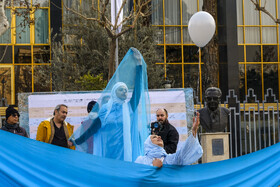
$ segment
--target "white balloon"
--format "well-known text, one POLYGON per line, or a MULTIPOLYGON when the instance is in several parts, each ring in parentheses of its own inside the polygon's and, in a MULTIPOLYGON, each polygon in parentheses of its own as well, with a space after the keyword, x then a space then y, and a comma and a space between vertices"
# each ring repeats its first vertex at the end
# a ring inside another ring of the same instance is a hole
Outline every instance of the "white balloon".
POLYGON ((212 38, 215 32, 215 29, 216 27, 214 18, 207 12, 203 11, 199 11, 192 16, 189 21, 188 30, 190 36, 193 42, 199 47, 204 47, 212 38))

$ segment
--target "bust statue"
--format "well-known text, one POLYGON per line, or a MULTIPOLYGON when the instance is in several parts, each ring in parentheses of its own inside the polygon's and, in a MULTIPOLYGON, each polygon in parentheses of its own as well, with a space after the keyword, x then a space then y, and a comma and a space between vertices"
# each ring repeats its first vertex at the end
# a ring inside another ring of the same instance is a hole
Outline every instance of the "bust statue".
POLYGON ((199 110, 198 110, 200 114, 200 121, 201 125, 206 132, 224 132, 226 127, 228 124, 228 117, 230 112, 227 108, 219 106, 222 93, 220 89, 216 87, 210 87, 206 89, 205 94, 205 98, 206 104, 207 106, 199 110))

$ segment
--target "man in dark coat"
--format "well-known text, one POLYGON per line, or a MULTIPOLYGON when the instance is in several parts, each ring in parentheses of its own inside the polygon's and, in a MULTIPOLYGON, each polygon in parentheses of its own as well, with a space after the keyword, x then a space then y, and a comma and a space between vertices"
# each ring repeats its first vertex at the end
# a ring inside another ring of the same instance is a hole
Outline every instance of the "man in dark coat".
POLYGON ((156 112, 157 122, 159 122, 161 126, 160 127, 159 131, 156 133, 155 133, 155 129, 152 128, 151 130, 152 130, 151 134, 156 134, 156 135, 160 136, 164 143, 164 147, 165 151, 169 154, 175 153, 177 148, 177 146, 179 139, 179 135, 175 127, 170 124, 167 118, 168 118, 168 113, 166 109, 158 109, 156 112))
POLYGON ((28 137, 28 135, 25 129, 19 126, 19 116, 20 116, 18 111, 11 106, 9 106, 6 110, 6 120, 5 120, 3 125, 1 129, 2 130, 3 130, 16 134, 26 137, 28 137))

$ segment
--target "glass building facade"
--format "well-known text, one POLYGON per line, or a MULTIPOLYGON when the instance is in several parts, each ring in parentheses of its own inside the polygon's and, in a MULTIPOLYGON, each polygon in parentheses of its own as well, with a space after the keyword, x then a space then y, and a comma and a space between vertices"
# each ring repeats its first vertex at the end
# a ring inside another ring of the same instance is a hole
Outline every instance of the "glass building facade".
MULTIPOLYGON (((219 39, 219 72, 216 73, 219 77, 219 86, 226 95, 228 89, 234 89, 240 96, 241 101, 247 93, 247 89, 252 88, 260 101, 263 99, 267 89, 272 88, 274 93, 278 99, 279 97, 279 27, 269 16, 260 11, 256 11, 253 3, 248 0, 226 0, 228 1, 217 0, 217 35, 219 39), (240 75, 231 76, 232 71, 237 71, 240 75), (231 31, 232 26, 237 31, 231 31), (230 56, 229 52, 236 53, 230 56), (236 81, 235 85, 229 85, 236 81)), ((198 49, 192 42, 188 32, 188 22, 191 16, 196 12, 202 10, 203 0, 156 0, 152 2, 153 8, 153 16, 152 21, 154 25, 160 28, 160 34, 158 40, 158 44, 160 47, 160 51, 164 54, 164 58, 159 60, 157 64, 165 69, 165 76, 169 79, 173 79, 174 83, 174 87, 192 87, 195 89, 199 83, 198 81, 199 73, 203 74, 204 65, 203 61, 201 71, 198 66, 198 49), (197 84, 191 84, 196 82, 197 84)), ((266 1, 260 0, 261 6, 265 6, 272 16, 279 20, 279 0, 274 0, 266 1)))
MULTIPOLYGON (((43 88, 36 83, 36 66, 42 66, 49 65, 51 56, 50 47, 50 2, 46 0, 28 0, 32 4, 40 3, 40 8, 37 9, 34 14, 29 14, 30 18, 29 22, 25 21, 23 16, 19 15, 27 11, 27 7, 25 7, 21 1, 6 1, 7 3, 5 10, 6 17, 7 17, 11 27, 0 38, 0 69, 1 81, 0 85, 2 102, 0 106, 4 106, 17 103, 16 93, 29 92, 51 91, 51 87, 43 88)), ((33 11, 37 8, 30 6, 30 11, 33 11)))
MULTIPOLYGON (((240 97, 244 96, 249 88, 253 88, 258 97, 259 100, 262 100, 268 88, 272 88, 278 99, 279 97, 279 33, 279 26, 266 14, 260 11, 256 11, 254 5, 250 1, 242 0, 237 0, 237 13, 238 47, 238 51, 239 57, 238 62, 239 68, 240 90, 240 97)), ((279 0, 272 0, 268 1, 260 0, 261 6, 264 6, 274 18, 279 19, 279 0)))

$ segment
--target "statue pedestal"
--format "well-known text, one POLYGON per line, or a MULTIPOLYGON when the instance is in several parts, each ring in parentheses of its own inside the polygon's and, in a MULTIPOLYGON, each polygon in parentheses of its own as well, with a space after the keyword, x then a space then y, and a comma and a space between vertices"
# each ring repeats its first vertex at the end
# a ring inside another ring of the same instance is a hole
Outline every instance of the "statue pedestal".
POLYGON ((229 159, 229 133, 219 132, 217 133, 204 133, 200 134, 201 140, 201 145, 203 149, 202 163, 214 162, 217 161, 229 159))

